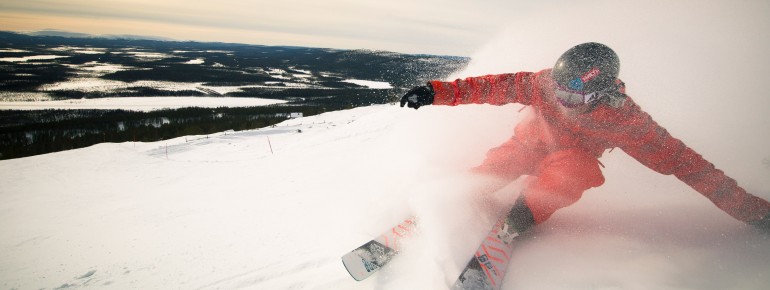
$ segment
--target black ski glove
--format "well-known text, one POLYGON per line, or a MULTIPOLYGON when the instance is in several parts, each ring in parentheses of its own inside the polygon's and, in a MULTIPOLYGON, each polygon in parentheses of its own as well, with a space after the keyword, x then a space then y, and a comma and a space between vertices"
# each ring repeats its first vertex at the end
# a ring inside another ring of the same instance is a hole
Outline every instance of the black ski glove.
POLYGON ((420 86, 413 88, 409 91, 401 98, 400 103, 401 108, 406 104, 410 108, 418 109, 420 107, 426 105, 431 105, 434 100, 434 94, 435 94, 431 85, 427 84, 428 85, 420 86))

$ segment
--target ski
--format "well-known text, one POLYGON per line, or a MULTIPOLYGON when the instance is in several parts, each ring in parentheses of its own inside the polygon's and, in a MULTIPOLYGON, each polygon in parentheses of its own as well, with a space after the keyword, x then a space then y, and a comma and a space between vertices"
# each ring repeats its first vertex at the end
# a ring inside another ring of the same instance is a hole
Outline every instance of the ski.
POLYGON ((489 233, 481 243, 476 252, 459 276, 454 285, 452 285, 451 290, 499 290, 510 260, 512 254, 514 239, 519 234, 515 233, 508 233, 505 221, 501 219, 489 233))
POLYGON ((356 281, 360 281, 370 276, 384 266, 398 253, 401 239, 410 236, 414 231, 416 227, 415 217, 411 217, 387 231, 375 239, 370 241, 348 253, 342 257, 342 262, 349 273, 356 281))

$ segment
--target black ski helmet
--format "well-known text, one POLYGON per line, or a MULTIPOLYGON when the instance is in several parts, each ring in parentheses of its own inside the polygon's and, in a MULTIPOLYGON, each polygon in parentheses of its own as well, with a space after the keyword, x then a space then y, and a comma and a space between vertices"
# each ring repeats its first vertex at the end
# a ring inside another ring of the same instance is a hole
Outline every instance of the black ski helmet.
POLYGON ((619 59, 615 52, 607 46, 599 43, 591 42, 577 45, 571 48, 561 55, 554 66, 552 72, 553 78, 559 86, 576 92, 589 93, 601 91, 608 88, 613 85, 619 73, 620 64, 619 59))

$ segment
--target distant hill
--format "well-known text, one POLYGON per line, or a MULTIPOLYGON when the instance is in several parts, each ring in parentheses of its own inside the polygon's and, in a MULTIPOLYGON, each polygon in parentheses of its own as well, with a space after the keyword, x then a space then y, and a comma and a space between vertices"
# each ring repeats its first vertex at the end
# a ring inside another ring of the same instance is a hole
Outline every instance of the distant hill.
POLYGON ((385 83, 396 94, 413 85, 422 83, 429 79, 443 78, 466 65, 469 59, 461 57, 399 54, 391 52, 364 50, 346 50, 302 47, 168 41, 122 38, 85 37, 77 33, 46 31, 34 35, 0 32, 0 95, 0 100, 23 99, 29 95, 54 99, 136 96, 190 96, 215 95, 309 100, 316 94, 312 90, 336 90, 338 94, 353 89, 371 89, 349 80, 359 80, 385 83))
POLYGON ((28 32, 21 33, 32 36, 55 36, 59 37, 80 38, 95 38, 118 39, 148 40, 174 41, 173 39, 164 37, 155 36, 133 35, 119 35, 115 34, 101 35, 96 35, 83 33, 71 32, 64 31, 52 29, 45 29, 40 31, 28 32))
POLYGON ((168 41, 118 37, 112 38, 48 30, 32 35, 0 31, 0 159, 14 158, 89 146, 101 142, 156 141, 180 136, 209 134, 229 130, 245 130, 269 126, 285 120, 294 113, 309 116, 325 112, 396 101, 407 89, 431 79, 442 79, 466 65, 470 59, 461 57, 403 54, 381 51, 257 45, 168 41), (187 108, 149 112, 131 112, 124 110, 49 110, 15 111, 2 108, 2 101, 64 100, 69 99, 116 97, 155 97, 160 96, 193 96, 282 99, 283 104, 258 107, 205 109, 201 108, 187 108))

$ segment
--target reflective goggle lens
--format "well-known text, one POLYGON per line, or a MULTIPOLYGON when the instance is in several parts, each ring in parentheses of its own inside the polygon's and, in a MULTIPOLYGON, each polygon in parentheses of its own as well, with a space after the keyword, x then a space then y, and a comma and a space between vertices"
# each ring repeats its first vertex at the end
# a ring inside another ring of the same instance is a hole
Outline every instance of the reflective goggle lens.
POLYGON ((597 93, 595 92, 587 94, 583 94, 576 92, 569 91, 563 88, 559 87, 555 90, 556 97, 560 104, 568 108, 574 108, 579 106, 585 104, 592 102, 596 100, 597 93))

